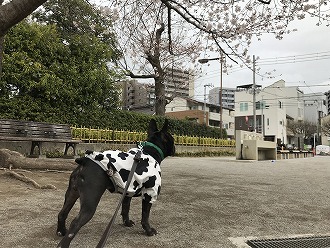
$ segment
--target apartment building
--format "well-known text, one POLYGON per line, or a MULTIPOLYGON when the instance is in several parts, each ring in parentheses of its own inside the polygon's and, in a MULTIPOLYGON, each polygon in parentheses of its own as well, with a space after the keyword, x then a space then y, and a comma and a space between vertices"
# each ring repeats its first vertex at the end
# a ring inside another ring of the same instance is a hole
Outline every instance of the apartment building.
MULTIPOLYGON (((222 106, 226 108, 229 108, 234 109, 235 107, 235 95, 236 89, 234 88, 222 88, 222 106)), ((213 104, 220 104, 220 87, 216 87, 209 90, 209 102, 213 104)))
POLYGON ((301 121, 308 120, 317 123, 320 121, 320 116, 323 116, 326 110, 323 102, 322 94, 317 94, 305 95, 303 91, 297 87, 291 87, 286 85, 284 80, 280 80, 262 89, 261 87, 257 87, 255 96, 256 108, 256 127, 253 126, 254 119, 253 108, 253 85, 249 85, 245 88, 238 90, 235 95, 236 102, 235 107, 235 126, 236 130, 248 130, 253 131, 254 129, 258 132, 264 134, 266 140, 272 140, 280 143, 289 144, 293 144, 298 147, 302 148, 304 143, 304 136, 291 133, 287 128, 287 121, 290 120, 301 121))
POLYGON ((122 109, 135 111, 140 112, 148 113, 152 114, 153 112, 154 100, 155 99, 151 92, 151 88, 150 84, 144 84, 140 83, 136 80, 128 80, 130 81, 125 81, 121 83, 122 89, 121 95, 122 99, 122 109))
POLYGON ((194 74, 192 70, 184 70, 173 68, 169 68, 165 69, 165 87, 166 95, 171 98, 173 98, 177 96, 182 97, 192 97, 194 94, 194 78, 195 80, 194 74))
MULTIPOLYGON (((122 109, 130 110, 152 114, 154 113, 155 95, 155 86, 153 82, 147 83, 141 83, 136 80, 129 80, 121 83, 122 87, 122 109)), ((192 97, 194 94, 194 76, 193 72, 188 70, 172 69, 166 69, 165 72, 166 74, 164 83, 165 85, 165 93, 168 100, 177 96, 184 97, 192 97)))

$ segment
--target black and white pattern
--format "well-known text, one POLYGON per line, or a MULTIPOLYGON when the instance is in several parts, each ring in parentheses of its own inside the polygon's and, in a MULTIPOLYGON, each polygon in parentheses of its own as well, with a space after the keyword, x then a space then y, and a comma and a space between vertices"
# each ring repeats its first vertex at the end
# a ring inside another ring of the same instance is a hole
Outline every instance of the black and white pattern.
MULTIPOLYGON (((127 191, 128 196, 134 197, 142 195, 143 199, 148 199, 150 203, 154 203, 159 195, 161 186, 161 171, 159 163, 152 157, 142 152, 141 159, 137 167, 127 191)), ((85 157, 89 158, 102 167, 103 170, 111 172, 111 176, 117 187, 116 192, 122 193, 125 186, 132 166, 134 162, 134 157, 140 148, 133 148, 126 152, 115 150, 116 151, 110 150, 102 152, 88 151, 86 152, 85 157)))

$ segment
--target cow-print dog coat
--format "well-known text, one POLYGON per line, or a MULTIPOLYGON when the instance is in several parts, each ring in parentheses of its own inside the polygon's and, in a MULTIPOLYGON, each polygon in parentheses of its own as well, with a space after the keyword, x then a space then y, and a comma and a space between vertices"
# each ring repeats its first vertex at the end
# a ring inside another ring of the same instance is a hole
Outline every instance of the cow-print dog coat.
MULTIPOLYGON (((152 157, 142 151, 141 155, 141 159, 137 167, 127 191, 127 196, 133 197, 142 195, 143 200, 150 199, 149 203, 154 203, 159 195, 161 186, 161 171, 159 163, 152 157), (149 197, 145 198, 147 194, 149 197)), ((127 180, 134 161, 135 154, 141 149, 138 148, 133 148, 126 152, 109 150, 104 152, 86 151, 85 157, 89 158, 99 165, 103 170, 107 172, 114 184, 116 192, 122 193, 126 185, 127 180)))

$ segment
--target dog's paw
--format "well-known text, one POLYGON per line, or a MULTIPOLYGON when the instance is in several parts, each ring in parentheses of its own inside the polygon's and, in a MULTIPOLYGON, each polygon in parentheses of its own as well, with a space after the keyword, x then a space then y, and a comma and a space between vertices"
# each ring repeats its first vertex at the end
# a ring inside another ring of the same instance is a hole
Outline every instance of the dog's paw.
POLYGON ((57 233, 57 236, 61 237, 65 236, 66 232, 66 230, 62 230, 61 232, 61 230, 57 230, 56 235, 57 233))
POLYGON ((152 228, 151 228, 147 230, 146 231, 147 236, 152 236, 157 235, 157 233, 156 229, 152 228))
POLYGON ((131 220, 126 220, 125 222, 124 220, 124 225, 128 227, 131 227, 135 225, 135 222, 131 220))

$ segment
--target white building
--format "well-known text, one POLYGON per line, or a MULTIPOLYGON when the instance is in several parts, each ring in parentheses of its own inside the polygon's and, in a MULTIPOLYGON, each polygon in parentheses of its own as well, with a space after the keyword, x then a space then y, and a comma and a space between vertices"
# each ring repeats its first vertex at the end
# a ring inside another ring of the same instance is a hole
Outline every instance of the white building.
POLYGON ((256 131, 264 134, 265 140, 269 140, 279 142, 279 143, 286 142, 286 130, 285 126, 286 117, 286 113, 284 109, 284 106, 279 99, 277 91, 279 89, 271 87, 267 87, 258 93, 256 93, 256 128, 253 124, 254 120, 253 103, 253 93, 252 89, 253 85, 248 85, 245 89, 243 88, 236 92, 235 115, 235 124, 236 130, 256 131))
POLYGON ((319 92, 319 93, 304 94, 304 119, 307 121, 318 124, 319 123, 321 118, 327 115, 326 96, 324 93, 319 92))
MULTIPOLYGON (((302 121, 307 120, 318 124, 320 131, 320 120, 326 112, 326 107, 324 103, 325 96, 321 93, 309 95, 305 95, 298 87, 287 87, 284 80, 280 80, 264 88, 259 87, 256 91, 255 97, 256 105, 256 131, 264 134, 266 140, 273 140, 278 143, 293 144, 298 147, 302 148, 304 143, 304 137, 301 135, 293 135, 287 128, 287 121, 289 120, 302 121)), ((254 130, 253 121, 253 85, 247 85, 246 88, 242 87, 240 91, 236 92, 235 97, 236 101, 235 110, 235 126, 236 130, 254 130)))

